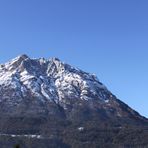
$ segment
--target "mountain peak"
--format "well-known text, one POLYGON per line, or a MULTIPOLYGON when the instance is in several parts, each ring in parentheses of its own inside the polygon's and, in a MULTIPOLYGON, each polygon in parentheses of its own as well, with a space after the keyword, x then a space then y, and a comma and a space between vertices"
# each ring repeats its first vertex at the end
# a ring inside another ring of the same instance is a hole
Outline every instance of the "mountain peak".
POLYGON ((30 58, 25 54, 21 54, 23 55, 20 55, 10 61, 10 63, 13 62, 11 63, 15 62, 20 63, 25 60, 30 58))
POLYGON ((24 59, 29 58, 29 56, 25 54, 21 54, 23 55, 19 55, 18 57, 24 59))
POLYGON ((18 68, 19 65, 21 65, 21 63, 27 59, 28 59, 30 58, 26 55, 24 54, 19 56, 18 56, 15 58, 4 64, 6 69, 10 71, 11 70, 16 70, 14 69, 18 68))

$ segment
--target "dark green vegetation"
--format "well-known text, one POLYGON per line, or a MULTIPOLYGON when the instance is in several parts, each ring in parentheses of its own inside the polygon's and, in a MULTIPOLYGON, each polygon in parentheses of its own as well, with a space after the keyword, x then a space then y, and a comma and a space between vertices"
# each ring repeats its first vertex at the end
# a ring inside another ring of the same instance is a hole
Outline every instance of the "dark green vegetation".
POLYGON ((141 117, 141 119, 135 116, 127 116, 126 118, 108 115, 106 110, 102 108, 95 110, 91 108, 84 104, 80 106, 75 105, 72 110, 63 110, 59 107, 54 106, 49 108, 54 112, 50 114, 34 116, 24 115, 24 113, 22 117, 13 117, 7 116, 0 118, 0 123, 1 133, 5 133, 9 135, 0 135, 0 148, 9 148, 18 146, 21 148, 115 148, 148 148, 148 125, 147 119, 141 117), (22 136, 18 137, 13 137, 9 134, 20 135, 41 135, 41 138, 34 137, 34 138, 22 136))
POLYGON ((148 129, 138 128, 129 128, 127 127, 122 129, 116 128, 112 129, 110 128, 104 129, 96 127, 85 127, 84 131, 80 131, 73 127, 69 127, 62 131, 62 132, 58 133, 58 129, 54 134, 52 133, 51 135, 51 133, 45 136, 46 137, 45 139, 27 138, 14 138, 7 136, 1 136, 0 138, 0 142, 1 148, 7 148, 12 147, 13 144, 16 148, 58 148, 87 148, 111 148, 115 147, 136 148, 147 148, 148 146, 148 129))

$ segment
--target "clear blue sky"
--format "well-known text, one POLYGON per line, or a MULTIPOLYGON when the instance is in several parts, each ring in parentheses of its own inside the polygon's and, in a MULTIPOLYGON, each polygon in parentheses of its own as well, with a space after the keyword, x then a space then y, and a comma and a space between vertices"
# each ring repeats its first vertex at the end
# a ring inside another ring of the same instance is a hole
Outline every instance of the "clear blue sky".
POLYGON ((148 39, 148 0, 0 0, 0 63, 3 63, 12 58, 20 54, 25 53, 32 57, 57 57, 66 62, 72 65, 80 68, 88 72, 96 73, 98 77, 116 96, 143 115, 148 117, 148 39))

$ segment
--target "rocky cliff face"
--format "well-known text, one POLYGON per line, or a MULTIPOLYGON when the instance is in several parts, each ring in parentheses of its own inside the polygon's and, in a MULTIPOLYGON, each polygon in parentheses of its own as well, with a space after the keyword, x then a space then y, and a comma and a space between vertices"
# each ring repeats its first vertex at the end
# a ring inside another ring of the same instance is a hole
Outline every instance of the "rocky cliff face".
POLYGON ((114 127, 123 128, 128 125, 133 126, 143 126, 147 125, 148 121, 147 119, 141 116, 135 111, 118 99, 108 90, 106 86, 101 83, 95 75, 87 73, 77 68, 71 66, 62 62, 56 58, 52 58, 48 60, 43 58, 37 59, 31 59, 26 55, 21 55, 12 60, 7 63, 0 65, 0 127, 1 133, 13 133, 23 134, 28 133, 34 134, 38 133, 43 134, 50 134, 46 131, 50 130, 51 133, 58 129, 62 130, 67 127, 74 126, 78 126, 79 130, 83 130, 84 127, 91 124, 95 126, 97 125, 101 127, 109 126, 114 127))

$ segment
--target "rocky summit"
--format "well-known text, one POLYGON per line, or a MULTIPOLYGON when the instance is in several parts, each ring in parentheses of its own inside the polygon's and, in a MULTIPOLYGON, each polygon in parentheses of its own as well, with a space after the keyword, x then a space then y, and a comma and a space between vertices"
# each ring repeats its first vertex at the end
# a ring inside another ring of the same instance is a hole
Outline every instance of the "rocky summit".
POLYGON ((49 148, 53 147, 64 148, 74 148, 89 147, 93 148, 114 147, 144 147, 148 146, 148 119, 142 116, 120 100, 108 90, 106 86, 100 82, 96 75, 88 73, 64 63, 56 58, 46 59, 42 58, 38 59, 32 59, 25 55, 21 55, 4 64, 0 64, 0 144, 2 148, 8 147, 19 146, 23 148, 49 148))

